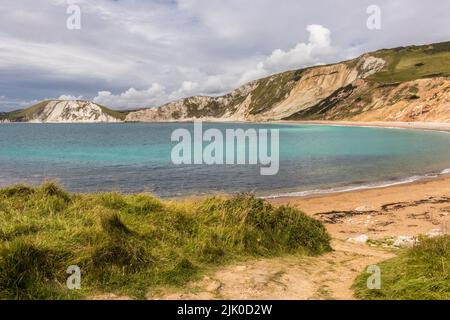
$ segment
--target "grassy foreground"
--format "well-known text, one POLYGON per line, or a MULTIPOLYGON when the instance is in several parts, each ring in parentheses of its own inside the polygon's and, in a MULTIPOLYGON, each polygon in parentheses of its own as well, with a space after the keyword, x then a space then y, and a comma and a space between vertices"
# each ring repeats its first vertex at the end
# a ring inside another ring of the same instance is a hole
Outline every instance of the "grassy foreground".
POLYGON ((122 294, 143 299, 154 287, 168 285, 180 285, 199 276, 206 268, 240 259, 296 253, 315 255, 331 250, 330 237, 321 223, 290 207, 275 208, 267 202, 248 194, 231 197, 213 197, 201 200, 177 202, 162 201, 149 195, 123 195, 115 193, 89 194, 69 194, 53 183, 45 183, 39 189, 20 185, 0 190, 0 299, 60 299, 83 298, 104 292, 122 294), (81 267, 81 290, 68 290, 66 286, 67 269, 71 264, 81 267))
POLYGON ((387 299, 392 300, 396 299, 419 300, 450 300, 450 236, 444 236, 433 238, 424 238, 420 240, 419 244, 412 248, 407 250, 395 258, 391 259, 379 264, 381 272, 381 290, 368 290, 366 281, 369 275, 365 272, 358 276, 354 284, 356 296, 363 299, 387 299))

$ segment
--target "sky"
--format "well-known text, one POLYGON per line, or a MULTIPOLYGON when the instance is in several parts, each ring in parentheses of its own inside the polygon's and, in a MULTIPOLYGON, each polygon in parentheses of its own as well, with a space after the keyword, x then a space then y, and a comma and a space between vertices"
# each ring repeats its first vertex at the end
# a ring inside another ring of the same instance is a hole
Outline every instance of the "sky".
POLYGON ((117 109, 130 109, 144 107, 155 107, 173 100, 194 95, 221 95, 249 81, 279 72, 354 58, 365 52, 413 44, 425 44, 450 40, 450 0, 313 0, 94 0, 0 0, 0 111, 8 111, 29 106, 43 99, 86 99, 117 109))

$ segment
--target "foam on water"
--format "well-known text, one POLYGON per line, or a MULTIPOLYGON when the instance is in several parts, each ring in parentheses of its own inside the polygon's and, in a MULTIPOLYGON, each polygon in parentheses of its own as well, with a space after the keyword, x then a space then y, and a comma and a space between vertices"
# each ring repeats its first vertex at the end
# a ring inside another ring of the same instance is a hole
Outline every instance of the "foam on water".
POLYGON ((441 171, 437 173, 431 173, 422 175, 418 175, 409 177, 395 181, 384 181, 365 184, 358 185, 354 186, 347 186, 334 188, 324 189, 318 189, 293 192, 281 193, 260 197, 266 199, 272 199, 288 197, 304 197, 314 195, 338 193, 369 189, 385 188, 386 187, 411 183, 418 181, 437 177, 441 175, 450 174, 450 168, 441 171))

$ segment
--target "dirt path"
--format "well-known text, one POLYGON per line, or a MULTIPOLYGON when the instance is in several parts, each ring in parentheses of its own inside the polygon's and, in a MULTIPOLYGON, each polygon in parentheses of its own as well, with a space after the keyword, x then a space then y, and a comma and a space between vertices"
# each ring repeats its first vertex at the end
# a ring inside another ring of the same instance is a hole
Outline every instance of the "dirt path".
POLYGON ((385 251, 372 248, 366 245, 356 244, 335 240, 333 244, 334 251, 319 257, 289 257, 257 260, 226 267, 206 276, 200 281, 191 283, 181 292, 171 292, 160 293, 148 298, 167 299, 303 299, 354 299, 351 286, 355 277, 369 265, 385 260, 393 256, 385 251))

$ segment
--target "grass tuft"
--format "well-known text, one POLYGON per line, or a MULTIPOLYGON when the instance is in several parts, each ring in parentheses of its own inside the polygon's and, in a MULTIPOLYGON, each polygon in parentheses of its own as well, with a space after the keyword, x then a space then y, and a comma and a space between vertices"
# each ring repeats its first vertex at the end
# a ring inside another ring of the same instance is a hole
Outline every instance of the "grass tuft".
POLYGON ((70 201, 70 197, 68 193, 64 191, 58 186, 55 183, 51 182, 46 182, 41 186, 40 191, 44 196, 51 197, 59 198, 66 202, 70 201))
POLYGON ((23 185, 17 185, 9 187, 0 190, 0 196, 10 197, 19 196, 23 197, 28 196, 34 193, 35 190, 33 188, 23 185))

